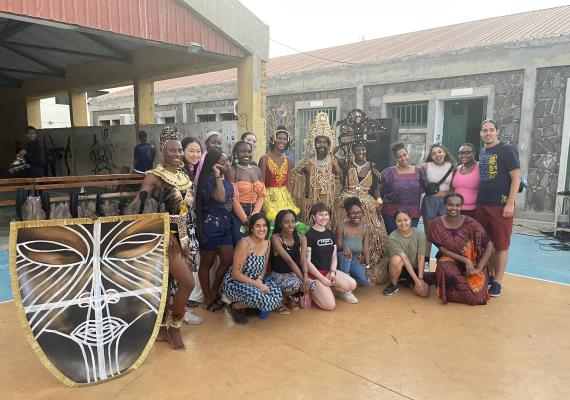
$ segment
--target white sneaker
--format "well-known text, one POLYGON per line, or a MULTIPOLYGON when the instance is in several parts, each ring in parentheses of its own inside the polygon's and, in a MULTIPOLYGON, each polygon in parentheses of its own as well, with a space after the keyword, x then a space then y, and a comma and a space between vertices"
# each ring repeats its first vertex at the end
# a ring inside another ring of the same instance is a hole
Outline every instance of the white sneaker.
POLYGON ((355 295, 351 292, 344 292, 346 293, 340 292, 339 294, 339 298, 349 303, 354 304, 358 303, 358 300, 355 295))
POLYGON ((185 311, 184 320, 188 325, 198 325, 202 323, 203 323, 203 319, 200 317, 194 314, 189 310, 185 311))

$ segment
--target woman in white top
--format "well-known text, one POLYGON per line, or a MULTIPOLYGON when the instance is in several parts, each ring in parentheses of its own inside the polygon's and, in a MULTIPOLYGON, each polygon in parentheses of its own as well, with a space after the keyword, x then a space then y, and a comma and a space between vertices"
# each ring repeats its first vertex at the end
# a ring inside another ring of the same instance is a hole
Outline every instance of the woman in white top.
MULTIPOLYGON (((443 199, 450 191, 453 175, 456 165, 455 161, 444 146, 438 143, 431 145, 427 156, 424 163, 421 168, 425 172, 427 184, 424 189, 425 194, 422 201, 421 209, 426 237, 430 238, 432 220, 436 217, 445 215, 445 211, 443 199)), ((428 263, 431 252, 431 242, 427 239, 425 257, 428 263)))

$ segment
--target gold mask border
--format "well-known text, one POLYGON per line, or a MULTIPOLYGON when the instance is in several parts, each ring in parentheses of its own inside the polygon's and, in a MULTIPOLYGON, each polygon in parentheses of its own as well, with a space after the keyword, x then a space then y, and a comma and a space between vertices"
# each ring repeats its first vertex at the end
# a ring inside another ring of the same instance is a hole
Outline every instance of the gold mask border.
POLYGON ((135 370, 144 362, 154 343, 159 331, 166 303, 166 297, 168 286, 169 265, 168 260, 168 247, 170 236, 170 226, 168 214, 155 213, 151 214, 144 214, 102 217, 94 220, 89 218, 25 221, 14 221, 10 223, 9 254, 9 269, 13 295, 19 320, 24 329, 26 338, 40 361, 53 376, 68 387, 85 387, 107 382, 121 377, 135 370), (20 291, 19 283, 16 272, 16 248, 19 228, 45 227, 58 225, 62 226, 78 224, 88 225, 97 222, 106 223, 124 221, 142 220, 144 219, 162 219, 164 226, 164 236, 165 242, 163 258, 163 274, 162 295, 157 318, 152 334, 142 353, 132 366, 121 375, 102 381, 90 383, 78 383, 71 380, 55 367, 38 344, 33 334, 26 318, 20 291))

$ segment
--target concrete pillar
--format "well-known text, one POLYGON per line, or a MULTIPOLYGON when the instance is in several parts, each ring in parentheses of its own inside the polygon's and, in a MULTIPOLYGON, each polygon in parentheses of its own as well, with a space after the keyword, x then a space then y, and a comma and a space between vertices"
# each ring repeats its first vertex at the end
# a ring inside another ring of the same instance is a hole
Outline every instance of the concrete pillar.
POLYGON ((73 127, 80 127, 89 125, 88 117, 87 100, 87 93, 83 91, 77 92, 71 91, 73 92, 69 92, 70 108, 70 115, 71 123, 73 127))
POLYGON ((27 117, 27 124, 33 126, 37 129, 41 129, 42 127, 41 118, 41 114, 40 99, 34 99, 28 98, 26 99, 27 117))
MULTIPOLYGON (((522 173, 528 176, 528 171, 531 154, 532 132, 535 98, 535 93, 537 73, 537 68, 527 68, 524 72, 523 92, 522 101, 520 126, 518 140, 518 145, 519 159, 522 173)), ((525 209, 527 189, 517 196, 516 209, 525 209)))
POLYGON ((266 95, 267 91, 266 86, 266 61, 262 61, 257 55, 250 56, 245 57, 240 64, 238 68, 238 138, 244 131, 250 131, 257 135, 257 145, 254 159, 259 159, 266 151, 266 95))
POLYGON ((364 108, 364 86, 360 84, 356 86, 356 108, 359 109, 363 110, 364 108))
POLYGON ((135 114, 135 122, 137 126, 140 125, 155 124, 154 92, 154 81, 150 79, 142 79, 134 82, 134 92, 135 114))
POLYGON ((570 164, 569 160, 570 152, 570 101, 567 100, 570 99, 570 77, 566 82, 566 97, 567 101, 565 102, 564 117, 562 133, 562 140, 560 156, 560 164, 558 177, 557 192, 570 189, 570 164))

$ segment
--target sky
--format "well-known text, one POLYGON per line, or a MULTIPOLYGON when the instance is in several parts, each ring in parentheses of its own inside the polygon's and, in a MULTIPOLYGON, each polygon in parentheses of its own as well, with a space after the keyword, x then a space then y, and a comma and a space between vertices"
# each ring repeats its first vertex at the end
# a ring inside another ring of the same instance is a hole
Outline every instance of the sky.
POLYGON ((448 25, 511 14, 565 5, 566 1, 546 0, 518 0, 434 1, 418 0, 414 1, 396 0, 389 1, 375 0, 353 0, 349 1, 331 0, 288 0, 284 1, 266 0, 239 0, 270 27, 270 57, 274 57, 361 41, 448 25))

